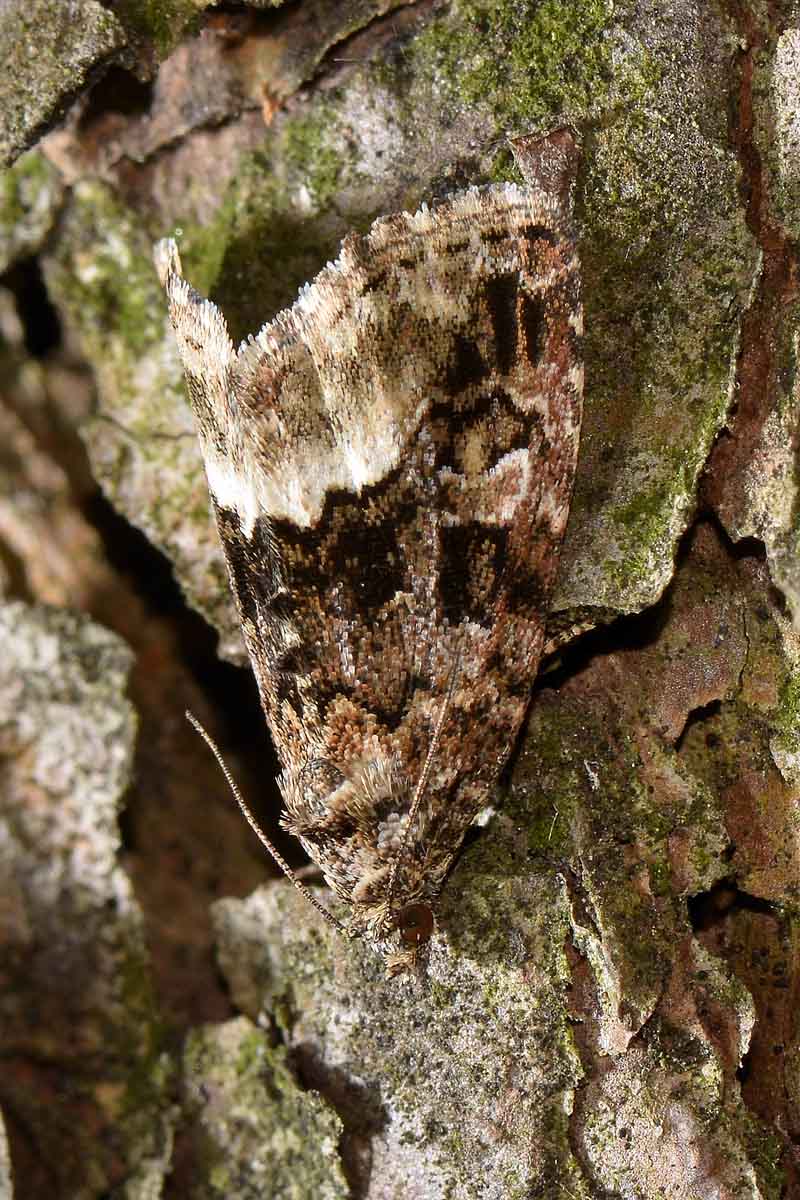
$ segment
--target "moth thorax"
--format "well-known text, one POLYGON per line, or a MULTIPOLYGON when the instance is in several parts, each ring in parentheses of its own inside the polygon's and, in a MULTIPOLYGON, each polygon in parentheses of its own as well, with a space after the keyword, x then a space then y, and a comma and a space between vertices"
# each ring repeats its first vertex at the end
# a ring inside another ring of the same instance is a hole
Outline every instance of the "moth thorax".
POLYGON ((408 819, 407 813, 402 815, 396 812, 390 812, 381 823, 378 831, 377 842, 378 853, 383 857, 387 857, 399 852, 402 846, 408 819))

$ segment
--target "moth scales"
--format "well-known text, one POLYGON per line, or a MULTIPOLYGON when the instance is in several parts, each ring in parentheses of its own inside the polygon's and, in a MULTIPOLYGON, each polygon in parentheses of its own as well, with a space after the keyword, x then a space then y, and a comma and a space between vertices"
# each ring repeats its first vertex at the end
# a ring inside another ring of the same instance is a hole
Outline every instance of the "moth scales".
POLYGON ((577 454, 582 402, 582 319, 577 251, 566 207, 555 192, 507 184, 467 190, 432 208, 380 218, 365 236, 348 235, 337 259, 302 289, 296 302, 235 349, 220 311, 185 282, 174 241, 159 242, 156 257, 197 423, 210 494, 261 702, 282 763, 283 827, 295 834, 349 910, 348 932, 366 935, 386 958, 390 974, 414 968, 433 931, 436 900, 469 825, 488 799, 520 729, 544 643, 545 623, 568 511, 577 454))

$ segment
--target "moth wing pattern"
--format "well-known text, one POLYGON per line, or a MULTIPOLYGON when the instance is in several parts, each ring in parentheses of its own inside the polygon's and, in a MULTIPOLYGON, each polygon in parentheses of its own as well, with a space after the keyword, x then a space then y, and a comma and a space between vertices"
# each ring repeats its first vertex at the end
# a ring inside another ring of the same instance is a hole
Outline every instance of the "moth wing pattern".
POLYGON ((467 190, 431 209, 379 219, 365 236, 349 235, 338 256, 295 301, 235 351, 220 312, 183 281, 174 242, 161 242, 156 253, 197 419, 208 482, 245 637, 265 711, 283 765, 284 825, 297 835, 334 890, 350 905, 353 924, 390 949, 408 906, 433 904, 472 818, 486 802, 518 734, 541 655, 549 601, 568 512, 578 447, 582 404, 581 311, 577 251, 569 220, 554 195, 508 184, 467 190), (411 829, 407 818, 437 722, 441 728, 411 829))

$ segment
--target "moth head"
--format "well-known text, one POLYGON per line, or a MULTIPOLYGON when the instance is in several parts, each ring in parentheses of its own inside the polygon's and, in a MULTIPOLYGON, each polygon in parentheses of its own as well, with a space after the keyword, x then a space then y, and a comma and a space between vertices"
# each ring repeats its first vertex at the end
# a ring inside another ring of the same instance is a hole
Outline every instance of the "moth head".
POLYGON ((434 924, 433 912, 430 906, 423 902, 416 902, 406 905, 393 914, 396 925, 402 942, 412 948, 418 948, 428 942, 433 932, 434 924))
POLYGON ((434 928, 434 916, 432 908, 424 902, 414 902, 403 906, 393 914, 401 945, 400 950, 386 957, 387 973, 390 978, 405 972, 415 973, 419 969, 421 955, 431 938, 434 928))
POLYGON ((381 939, 381 949, 386 962, 387 976, 392 977, 405 973, 418 973, 425 951, 435 928, 434 913, 432 907, 424 901, 413 901, 390 911, 386 916, 381 939))
POLYGON ((297 772, 285 771, 281 784, 289 816, 284 825, 303 842, 310 855, 321 863, 330 886, 350 906, 350 935, 365 935, 384 954, 391 974, 411 967, 434 933, 434 913, 425 889, 425 872, 419 856, 419 813, 410 813, 416 786, 406 778, 397 759, 378 750, 373 756, 338 767, 323 759, 309 762, 297 772))

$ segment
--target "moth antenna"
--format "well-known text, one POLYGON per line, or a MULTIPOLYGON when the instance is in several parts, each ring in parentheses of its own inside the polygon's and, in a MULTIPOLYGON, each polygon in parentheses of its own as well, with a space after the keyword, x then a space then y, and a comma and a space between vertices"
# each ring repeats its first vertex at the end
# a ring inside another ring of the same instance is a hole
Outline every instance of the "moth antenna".
POLYGON ((244 817, 263 845, 285 875, 299 892, 305 897, 329 924, 347 937, 355 936, 317 900, 313 894, 302 882, 261 828, 242 795, 229 770, 215 741, 193 714, 187 710, 185 714, 187 719, 203 739, 213 754, 244 817))
POLYGON ((388 901, 390 908, 393 900, 400 866, 409 841, 411 830, 422 801, 437 750, 444 723, 449 711, 456 683, 459 659, 456 658, 448 688, 433 734, 422 770, 414 792, 407 821, 399 848, 393 864, 389 880, 388 901))

